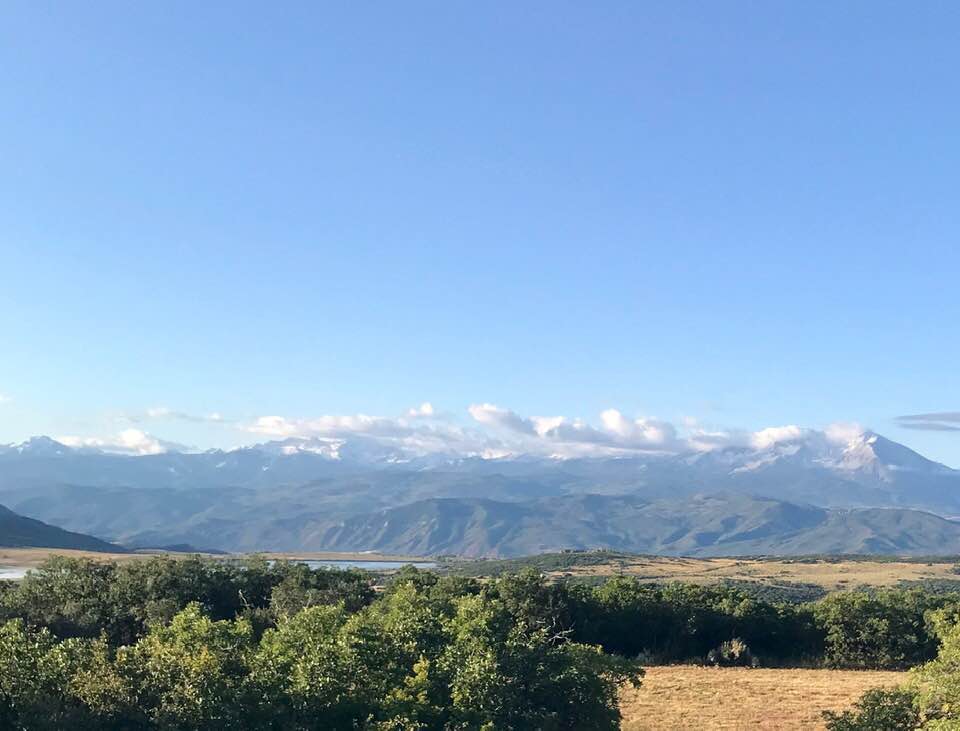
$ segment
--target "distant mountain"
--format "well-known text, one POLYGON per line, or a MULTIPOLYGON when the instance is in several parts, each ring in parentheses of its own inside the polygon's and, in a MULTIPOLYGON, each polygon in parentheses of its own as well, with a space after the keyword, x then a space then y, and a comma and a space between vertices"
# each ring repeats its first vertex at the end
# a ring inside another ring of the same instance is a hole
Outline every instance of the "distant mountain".
POLYGON ((818 553, 876 553, 909 555, 960 554, 960 525, 927 512, 899 509, 832 510, 740 495, 717 495, 649 502, 636 497, 587 495, 510 504, 482 499, 443 499, 429 500, 350 519, 318 535, 311 549, 370 550, 402 554, 451 554, 467 556, 520 556, 565 549, 605 548, 640 553, 697 556, 742 555, 794 555, 818 553))
MULTIPOLYGON (((743 517, 731 501, 734 496, 831 509, 802 530, 813 531, 852 508, 906 508, 953 516, 960 515, 960 473, 872 432, 854 430, 846 434, 791 429, 757 433, 750 446, 729 446, 708 451, 567 459, 525 456, 490 459, 442 454, 404 455, 371 439, 290 439, 234 450, 128 456, 88 448, 73 449, 44 436, 0 448, 0 500, 23 515, 132 546, 187 544, 222 550, 298 550, 346 545, 366 550, 394 543, 436 547, 448 544, 473 553, 509 552, 512 518, 524 517, 516 544, 559 548, 597 541, 602 535, 573 529, 564 510, 580 510, 579 500, 610 499, 594 519, 613 526, 606 546, 628 541, 632 550, 708 551, 710 546, 665 539, 642 517, 661 501, 704 500, 703 496, 724 495, 734 524, 743 517), (414 530, 417 538, 381 537, 373 528, 379 515, 392 515, 401 525, 416 519, 452 527, 468 511, 472 529, 446 539, 414 530), (534 530, 537 516, 551 516, 534 530), (636 520, 635 529, 617 520, 636 520)), ((886 544, 878 527, 877 536, 864 534, 863 547, 908 545, 900 537, 886 544)), ((722 550, 753 550, 749 544, 724 538, 722 550)), ((796 537, 777 546, 789 551, 803 542, 796 537)))
POLYGON ((49 457, 65 457, 75 453, 75 450, 46 436, 35 436, 19 444, 0 445, 0 456, 9 455, 15 455, 26 458, 49 457))
POLYGON ((124 549, 91 536, 67 531, 30 518, 22 517, 0 504, 0 546, 7 548, 36 547, 40 548, 73 549, 102 552, 122 552, 124 549))

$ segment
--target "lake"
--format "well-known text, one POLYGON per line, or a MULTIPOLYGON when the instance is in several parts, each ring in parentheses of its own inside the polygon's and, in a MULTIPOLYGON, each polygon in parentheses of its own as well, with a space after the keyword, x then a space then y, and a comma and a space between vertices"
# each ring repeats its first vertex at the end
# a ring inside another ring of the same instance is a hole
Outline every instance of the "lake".
POLYGON ((320 568, 358 568, 366 570, 389 570, 398 569, 404 566, 411 565, 419 569, 435 568, 437 563, 428 561, 384 561, 372 560, 368 561, 360 560, 306 560, 298 562, 305 564, 313 569, 320 568))
POLYGON ((24 577, 29 569, 25 567, 0 567, 0 580, 16 580, 24 578, 24 577))

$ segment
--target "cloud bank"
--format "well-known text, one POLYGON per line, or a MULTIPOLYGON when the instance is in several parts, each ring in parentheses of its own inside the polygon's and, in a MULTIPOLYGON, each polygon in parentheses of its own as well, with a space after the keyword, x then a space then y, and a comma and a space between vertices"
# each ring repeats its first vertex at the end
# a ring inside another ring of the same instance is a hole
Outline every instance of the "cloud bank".
POLYGON ((524 455, 561 458, 694 453, 729 447, 767 449, 804 440, 817 439, 824 443, 847 444, 865 432, 859 425, 833 425, 823 432, 792 425, 767 428, 755 432, 740 430, 706 430, 688 418, 680 427, 668 421, 648 416, 633 417, 613 408, 602 411, 595 423, 563 416, 527 416, 492 403, 474 403, 467 408, 468 421, 463 427, 452 420, 439 418, 431 403, 407 410, 401 418, 364 415, 326 415, 309 418, 293 418, 276 415, 259 417, 241 426, 244 431, 262 439, 315 441, 327 451, 348 443, 395 450, 397 454, 408 457, 443 454, 453 457, 518 457, 524 455))
POLYGON ((161 454, 170 451, 192 451, 187 446, 158 438, 138 429, 126 429, 115 435, 103 438, 97 437, 59 436, 54 438, 60 443, 72 448, 83 449, 95 449, 110 453, 140 456, 161 454))
MULTIPOLYGON (((363 414, 304 417, 264 415, 241 421, 228 421, 218 413, 199 415, 163 407, 148 408, 138 417, 124 417, 130 421, 177 421, 220 426, 245 436, 238 443, 272 443, 280 453, 310 451, 331 456, 402 460, 431 456, 486 459, 530 456, 560 459, 641 455, 699 453, 730 447, 765 450, 800 442, 847 446, 855 443, 866 431, 857 424, 834 424, 821 431, 793 425, 770 427, 755 431, 705 428, 695 419, 686 417, 678 424, 651 416, 632 416, 612 407, 601 411, 593 421, 560 415, 525 415, 493 403, 472 403, 460 417, 436 410, 431 402, 424 402, 392 417, 363 414)), ((61 436, 57 440, 70 447, 96 449, 117 454, 147 455, 190 450, 177 442, 165 440, 135 426, 107 436, 61 436)), ((949 417, 956 419, 958 425, 949 427, 960 431, 960 412, 935 415, 946 423, 949 417)), ((924 423, 931 415, 904 417, 905 423, 924 423)))
POLYGON ((934 412, 899 416, 895 419, 902 428, 925 431, 960 432, 960 411, 948 411, 946 412, 934 412))
POLYGON ((163 406, 150 407, 141 413, 124 413, 117 417, 118 421, 137 424, 148 421, 178 421, 196 423, 228 423, 224 416, 217 412, 206 414, 195 414, 163 406))

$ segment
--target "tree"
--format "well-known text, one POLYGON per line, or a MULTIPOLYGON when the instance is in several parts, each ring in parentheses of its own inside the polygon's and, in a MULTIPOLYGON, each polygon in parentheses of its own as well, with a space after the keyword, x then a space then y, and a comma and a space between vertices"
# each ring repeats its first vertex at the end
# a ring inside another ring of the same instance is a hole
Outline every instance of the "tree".
POLYGON ((853 708, 840 713, 824 712, 827 729, 831 731, 910 731, 919 727, 921 717, 915 705, 915 694, 912 690, 904 688, 885 689, 878 688, 867 691, 855 704, 853 708))
POLYGON ((932 658, 936 652, 936 638, 927 625, 925 614, 943 601, 918 591, 884 591, 880 592, 851 592, 831 594, 816 604, 814 610, 817 623, 824 631, 825 644, 824 661, 834 667, 886 668, 906 668, 932 658))
POLYGON ((247 620, 213 620, 203 614, 199 605, 194 603, 177 614, 169 625, 154 625, 148 634, 133 646, 119 649, 116 659, 117 671, 136 688, 138 702, 144 706, 151 721, 160 729, 233 729, 242 727, 248 711, 245 695, 249 661, 253 648, 253 629, 247 620))
POLYGON ((916 704, 922 719, 926 721, 923 728, 938 729, 955 729, 960 727, 960 625, 957 608, 952 606, 930 614, 928 620, 941 640, 941 647, 935 659, 913 670, 913 687, 916 693, 916 704))
POLYGON ((19 607, 38 627, 18 618, 0 626, 0 728, 22 731, 51 731, 65 727, 85 731, 191 731, 252 728, 281 731, 355 730, 388 731, 494 729, 514 730, 615 729, 620 724, 616 693, 621 682, 638 683, 642 672, 634 663, 571 640, 588 594, 548 583, 534 573, 483 584, 406 571, 377 600, 368 602, 366 578, 256 562, 249 569, 192 559, 181 562, 145 561, 135 570, 104 569, 90 562, 53 564, 24 587, 8 592, 6 608, 19 607), (248 616, 276 616, 276 625, 257 633, 248 616), (42 625, 45 621, 58 629, 66 640, 42 625))
POLYGON ((638 684, 642 673, 632 663, 604 656, 599 648, 563 641, 544 627, 531 627, 523 622, 514 622, 510 612, 502 602, 478 596, 459 599, 456 616, 448 623, 451 641, 438 663, 450 677, 451 728, 528 729, 619 729, 618 687, 623 681, 638 684))

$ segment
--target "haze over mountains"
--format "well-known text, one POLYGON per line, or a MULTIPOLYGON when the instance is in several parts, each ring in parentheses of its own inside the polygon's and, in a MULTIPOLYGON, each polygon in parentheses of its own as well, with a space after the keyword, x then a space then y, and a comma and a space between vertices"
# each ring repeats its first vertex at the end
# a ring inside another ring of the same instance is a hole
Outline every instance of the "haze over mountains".
POLYGON ((960 473, 872 432, 853 429, 824 432, 788 427, 760 432, 748 444, 576 456, 550 454, 458 455, 446 450, 398 450, 382 440, 361 436, 346 439, 292 438, 229 451, 167 452, 137 456, 114 454, 92 446, 71 447, 44 436, 0 448, 0 502, 23 515, 128 546, 158 547, 183 544, 218 550, 374 550, 422 554, 515 555, 564 548, 607 547, 632 551, 695 555, 835 552, 960 553, 960 525, 946 518, 960 514, 960 473))
POLYGON ((70 532, 44 523, 40 521, 18 515, 0 504, 0 546, 23 548, 37 547, 61 549, 70 549, 101 552, 123 552, 123 548, 100 540, 91 536, 70 532))

